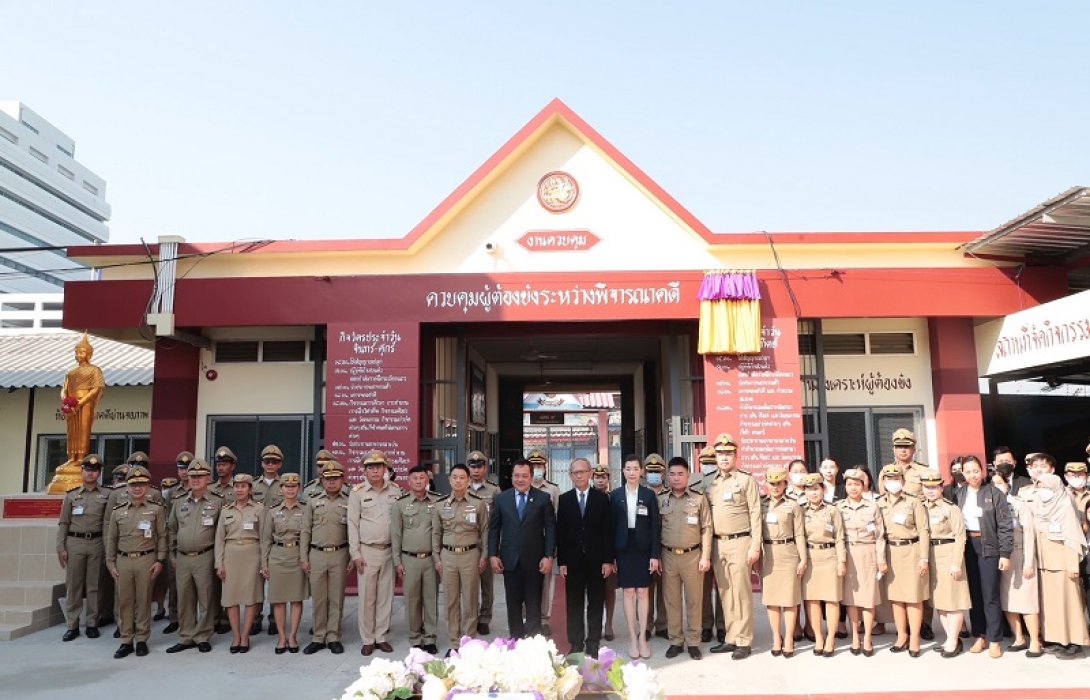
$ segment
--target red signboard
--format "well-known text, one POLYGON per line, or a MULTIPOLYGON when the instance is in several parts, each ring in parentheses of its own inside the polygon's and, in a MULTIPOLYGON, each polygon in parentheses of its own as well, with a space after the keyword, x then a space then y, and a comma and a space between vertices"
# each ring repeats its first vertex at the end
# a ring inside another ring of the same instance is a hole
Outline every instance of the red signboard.
POLYGON ((382 450, 401 479, 418 459, 419 325, 414 323, 346 323, 328 325, 327 353, 325 445, 345 465, 349 482, 363 482, 361 460, 370 450, 382 450))
POLYGON ((519 238, 517 242, 524 248, 531 252, 576 252, 590 250, 601 240, 598 236, 588 230, 542 230, 540 231, 529 231, 519 238))
POLYGON ((739 447, 739 460, 741 468, 757 477, 763 485, 765 471, 772 466, 785 466, 791 459, 803 457, 804 433, 802 419, 802 389, 799 374, 797 323, 795 318, 766 318, 762 328, 762 352, 758 355, 743 356, 705 355, 705 390, 707 410, 706 428, 709 439, 722 432, 731 433, 739 447))
POLYGON ((59 519, 63 503, 63 496, 28 496, 9 496, 4 499, 2 517, 4 519, 59 519))

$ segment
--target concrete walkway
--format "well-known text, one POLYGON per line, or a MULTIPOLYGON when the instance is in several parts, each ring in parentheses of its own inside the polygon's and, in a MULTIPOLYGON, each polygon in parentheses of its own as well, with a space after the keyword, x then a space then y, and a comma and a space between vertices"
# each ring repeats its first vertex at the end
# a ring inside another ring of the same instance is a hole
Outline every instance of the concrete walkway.
MULTIPOLYGON (((115 660, 111 657, 117 645, 108 626, 98 641, 82 636, 71 643, 61 643, 62 627, 54 627, 0 646, 0 688, 4 697, 54 699, 65 693, 84 699, 110 698, 130 693, 162 700, 204 698, 284 698, 322 700, 339 697, 367 659, 360 656, 355 597, 346 600, 343 656, 323 651, 311 656, 272 653, 276 637, 254 636, 249 654, 229 655, 230 635, 213 636, 213 652, 205 655, 193 650, 169 656, 163 651, 177 640, 160 634, 165 622, 154 623, 149 657, 115 660)), ((877 654, 872 659, 848 654, 846 639, 834 658, 815 657, 805 640, 793 659, 774 658, 769 654, 770 634, 762 607, 758 609, 755 654, 745 661, 732 661, 728 655, 706 655, 702 661, 692 661, 684 654, 670 661, 663 657, 668 642, 653 638, 651 664, 670 696, 809 696, 824 694, 896 698, 933 696, 940 691, 1009 690, 1002 698, 1090 698, 1090 660, 1062 661, 1048 654, 1038 659, 1026 659, 1024 653, 1008 654, 997 660, 968 653, 950 661, 930 652, 917 659, 887 651, 894 635, 876 637, 877 654), (1053 694, 1023 692, 1019 689, 1057 689, 1053 694), (901 694, 906 691, 928 691, 921 696, 901 694)), ((395 600, 391 642, 399 659, 408 651, 401 597, 395 600)), ((506 629, 501 580, 492 632, 502 634, 506 629)), ((616 632, 624 631, 623 605, 618 599, 616 632)), ((445 629, 440 626, 440 649, 444 649, 445 629)), ((309 608, 303 620, 304 634, 309 624, 309 608)), ((623 637, 613 643, 623 651, 623 637)), ((301 646, 308 642, 307 634, 300 635, 301 646)), ((973 693, 962 697, 992 696, 973 693)))

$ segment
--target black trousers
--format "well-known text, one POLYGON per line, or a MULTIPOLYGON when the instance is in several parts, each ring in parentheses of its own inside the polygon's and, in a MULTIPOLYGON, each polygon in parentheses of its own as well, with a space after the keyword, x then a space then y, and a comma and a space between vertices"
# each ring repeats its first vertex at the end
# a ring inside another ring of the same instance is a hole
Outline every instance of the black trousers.
POLYGON ((531 637, 541 633, 541 606, 543 577, 538 568, 538 562, 526 562, 520 561, 514 569, 505 569, 503 574, 509 632, 512 638, 531 637), (526 620, 521 616, 525 606, 526 620))
POLYGON ((594 564, 582 560, 574 565, 568 565, 565 581, 565 591, 567 603, 567 635, 572 647, 571 652, 585 651, 591 654, 596 654, 600 645, 604 612, 604 602, 605 580, 602 575, 600 564, 594 564))
POLYGON ((1003 638, 1003 614, 1001 609, 999 588, 1001 579, 1001 574, 998 568, 998 557, 982 557, 983 542, 981 537, 967 537, 965 553, 966 572, 971 598, 970 621, 971 633, 972 637, 985 637, 988 642, 1001 642, 1003 638))

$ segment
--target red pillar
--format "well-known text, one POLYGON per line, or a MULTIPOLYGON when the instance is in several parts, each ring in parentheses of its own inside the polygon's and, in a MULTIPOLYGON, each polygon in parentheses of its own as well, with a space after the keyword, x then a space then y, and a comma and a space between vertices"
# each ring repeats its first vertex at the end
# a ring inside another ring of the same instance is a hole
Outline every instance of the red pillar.
POLYGON ((194 449, 196 437, 196 420, 200 365, 200 349, 174 340, 158 340, 155 349, 155 368, 152 401, 152 413, 150 443, 151 470, 155 484, 165 476, 175 476, 175 458, 180 451, 194 449))
POLYGON ((982 412, 972 318, 929 318, 929 337, 939 465, 934 465, 948 478, 950 461, 960 455, 974 454, 986 462, 982 412))

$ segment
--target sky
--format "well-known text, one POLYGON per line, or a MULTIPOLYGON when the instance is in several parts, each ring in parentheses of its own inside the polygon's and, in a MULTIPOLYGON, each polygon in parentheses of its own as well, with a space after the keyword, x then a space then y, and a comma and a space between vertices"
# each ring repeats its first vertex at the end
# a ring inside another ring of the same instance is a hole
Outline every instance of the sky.
POLYGON ((264 2, 0 0, 0 99, 20 100, 77 141, 76 159, 106 179, 112 242, 125 243, 172 233, 193 241, 402 237, 555 96, 563 100, 713 231, 990 230, 1073 185, 1090 185, 1090 91, 1088 87, 1090 3, 1081 1, 1023 2, 605 2, 264 2))

